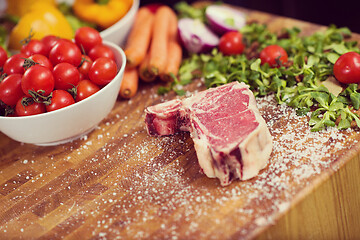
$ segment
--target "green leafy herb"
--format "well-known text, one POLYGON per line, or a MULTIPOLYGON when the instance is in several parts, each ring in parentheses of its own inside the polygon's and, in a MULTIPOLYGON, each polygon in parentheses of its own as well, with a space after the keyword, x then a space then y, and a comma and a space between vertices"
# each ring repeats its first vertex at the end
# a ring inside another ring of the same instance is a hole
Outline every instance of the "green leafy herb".
POLYGON ((203 78, 207 88, 214 87, 235 81, 243 82, 248 84, 256 97, 274 94, 279 104, 286 104, 294 108, 299 115, 306 115, 310 117, 309 124, 313 131, 319 131, 329 127, 337 127, 342 130, 350 127, 353 120, 360 128, 360 119, 356 112, 360 107, 360 95, 357 84, 350 84, 339 96, 335 96, 321 83, 333 74, 333 65, 341 54, 351 51, 360 52, 355 42, 344 40, 352 34, 348 28, 337 28, 332 25, 323 32, 317 32, 310 36, 300 37, 300 30, 297 28, 285 29, 278 35, 269 31, 265 25, 254 23, 245 26, 241 30, 246 44, 253 52, 239 55, 225 56, 215 48, 211 53, 192 55, 183 61, 177 78, 169 86, 160 88, 158 93, 163 93, 172 90, 180 94, 184 94, 182 87, 197 78, 203 78), (281 46, 288 52, 290 65, 272 68, 267 64, 262 65, 258 55, 263 48, 273 43, 281 46))
POLYGON ((180 1, 182 2, 179 2, 174 5, 174 9, 177 11, 179 19, 180 18, 185 18, 187 17, 195 19, 199 19, 203 22, 207 22, 206 21, 205 13, 206 7, 198 8, 196 8, 190 5, 186 2, 184 1, 180 1))

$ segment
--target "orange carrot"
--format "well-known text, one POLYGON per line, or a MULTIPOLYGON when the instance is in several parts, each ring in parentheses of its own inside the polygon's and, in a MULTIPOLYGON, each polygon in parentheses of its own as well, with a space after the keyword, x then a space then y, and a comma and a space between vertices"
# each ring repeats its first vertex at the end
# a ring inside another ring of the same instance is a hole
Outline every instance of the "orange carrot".
POLYGON ((134 96, 135 96, 136 93, 138 89, 139 76, 138 75, 137 68, 125 68, 123 79, 121 85, 119 92, 119 94, 122 98, 126 98, 128 99, 134 96))
POLYGON ((139 65, 144 59, 148 50, 150 43, 153 29, 154 15, 149 9, 145 7, 141 7, 138 11, 136 16, 135 21, 129 35, 125 48, 125 52, 127 59, 127 63, 129 67, 134 67, 139 65))
POLYGON ((175 22, 172 19, 177 16, 174 11, 170 7, 166 6, 161 6, 157 11, 155 15, 153 32, 152 37, 150 48, 150 70, 153 74, 157 75, 162 72, 163 72, 166 67, 168 59, 167 53, 168 49, 169 36, 172 28, 170 25, 175 22))
POLYGON ((176 40, 178 36, 177 37, 178 33, 178 22, 176 14, 173 10, 171 14, 170 13, 169 26, 169 39, 172 40, 176 40))
POLYGON ((145 58, 143 62, 140 64, 139 69, 139 73, 140 79, 146 82, 151 82, 155 80, 156 76, 156 75, 151 72, 149 68, 150 57, 150 53, 148 53, 145 58))
POLYGON ((173 40, 169 42, 168 51, 168 60, 167 65, 164 71, 160 75, 160 79, 164 81, 173 81, 175 77, 178 73, 182 58, 182 49, 178 41, 174 40, 173 40))
POLYGON ((177 39, 178 39, 177 32, 178 32, 177 21, 176 15, 172 14, 169 21, 169 33, 168 54, 168 59, 167 64, 163 72, 160 73, 160 79, 164 81, 173 81, 177 74, 178 73, 182 58, 182 49, 177 39))

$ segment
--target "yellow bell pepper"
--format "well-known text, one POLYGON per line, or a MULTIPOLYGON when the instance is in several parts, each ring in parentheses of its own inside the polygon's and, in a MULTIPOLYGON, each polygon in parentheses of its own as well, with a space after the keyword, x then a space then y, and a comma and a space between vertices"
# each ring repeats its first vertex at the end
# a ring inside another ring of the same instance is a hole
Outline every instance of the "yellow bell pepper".
POLYGON ((73 6, 73 10, 76 16, 85 21, 89 22, 94 23, 104 29, 109 27, 118 21, 127 13, 130 8, 132 4, 133 0, 112 0, 106 1, 103 4, 99 3, 95 0, 75 0, 73 6))
POLYGON ((9 41, 9 49, 19 50, 21 47, 21 40, 22 40, 29 36, 30 31, 33 34, 32 39, 41 39, 47 35, 54 35, 63 38, 72 39, 74 35, 74 31, 65 17, 55 6, 48 4, 40 3, 42 4, 33 4, 29 12, 22 16, 20 20, 17 24, 12 30, 10 34, 9 41))
POLYGON ((21 17, 27 13, 30 12, 33 7, 34 3, 41 5, 44 4, 49 4, 53 6, 56 6, 56 1, 54 0, 7 0, 7 7, 6 12, 11 15, 15 15, 16 16, 21 17))

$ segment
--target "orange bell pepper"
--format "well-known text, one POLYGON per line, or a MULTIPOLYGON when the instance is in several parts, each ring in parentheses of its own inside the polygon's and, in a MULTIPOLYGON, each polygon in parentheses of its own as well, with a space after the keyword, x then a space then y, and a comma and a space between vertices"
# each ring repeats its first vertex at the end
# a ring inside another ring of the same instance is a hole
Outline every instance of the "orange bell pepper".
POLYGON ((127 13, 131 6, 134 0, 104 0, 100 1, 92 0, 75 0, 75 1, 72 7, 74 12, 77 17, 85 21, 93 23, 104 29, 109 27, 118 21, 127 13))
POLYGON ((7 14, 13 15, 19 17, 21 17, 32 10, 33 6, 35 3, 39 5, 37 6, 41 6, 43 4, 49 4, 55 7, 56 7, 56 1, 54 0, 7 0, 7 8, 6 10, 7 14))

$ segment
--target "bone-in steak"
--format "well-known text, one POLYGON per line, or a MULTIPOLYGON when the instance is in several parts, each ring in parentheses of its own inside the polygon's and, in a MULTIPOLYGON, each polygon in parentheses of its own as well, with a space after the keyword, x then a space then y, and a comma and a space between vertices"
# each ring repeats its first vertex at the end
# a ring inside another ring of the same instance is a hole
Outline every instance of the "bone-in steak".
POLYGON ((191 97, 181 100, 177 99, 146 108, 146 122, 147 130, 150 135, 170 135, 180 131, 190 131, 194 144, 200 166, 208 177, 217 177, 223 186, 230 184, 232 180, 237 179, 246 180, 256 176, 261 169, 265 167, 272 150, 272 141, 270 133, 264 120, 259 113, 254 96, 246 84, 242 83, 234 82, 216 88, 212 88, 196 94, 191 97))

